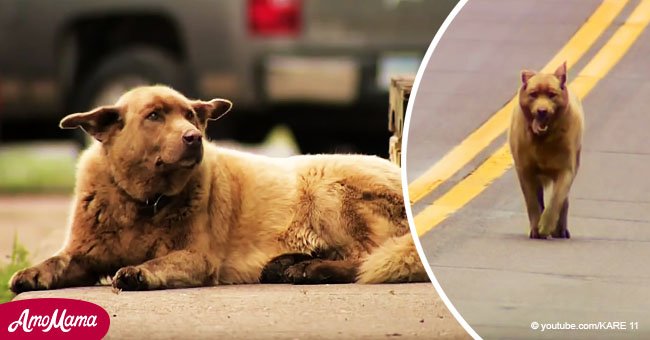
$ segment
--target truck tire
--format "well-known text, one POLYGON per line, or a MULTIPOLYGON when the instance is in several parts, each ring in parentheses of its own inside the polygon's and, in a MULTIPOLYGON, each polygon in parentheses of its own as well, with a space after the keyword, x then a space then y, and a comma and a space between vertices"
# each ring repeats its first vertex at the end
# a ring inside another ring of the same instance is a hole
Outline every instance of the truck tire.
MULTIPOLYGON (((71 102, 72 112, 82 112, 101 105, 113 104, 121 94, 134 87, 143 85, 162 84, 171 86, 184 93, 188 87, 187 74, 176 60, 163 51, 149 47, 134 47, 122 50, 108 56, 101 61, 88 76, 82 78, 79 86, 74 91, 74 95, 71 102)), ((80 129, 75 130, 74 139, 82 147, 87 146, 90 140, 80 129)))

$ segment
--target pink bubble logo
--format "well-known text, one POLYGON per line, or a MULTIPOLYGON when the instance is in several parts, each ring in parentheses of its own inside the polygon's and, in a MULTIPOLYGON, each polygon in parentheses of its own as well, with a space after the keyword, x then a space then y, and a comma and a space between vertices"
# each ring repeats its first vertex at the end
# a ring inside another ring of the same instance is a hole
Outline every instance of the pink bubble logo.
POLYGON ((0 304, 0 339, 102 339, 108 331, 110 323, 109 315, 102 307, 86 301, 60 298, 41 298, 37 299, 29 299, 0 304))

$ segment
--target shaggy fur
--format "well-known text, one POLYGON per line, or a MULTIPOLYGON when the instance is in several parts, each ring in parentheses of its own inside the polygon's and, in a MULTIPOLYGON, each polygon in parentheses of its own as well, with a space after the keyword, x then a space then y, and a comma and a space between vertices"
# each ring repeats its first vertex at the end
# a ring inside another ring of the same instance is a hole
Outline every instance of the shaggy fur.
POLYGON ((278 159, 220 148, 202 139, 207 121, 224 115, 231 107, 229 100, 217 99, 208 102, 188 99, 166 86, 137 88, 123 95, 116 104, 65 117, 60 123, 63 128, 81 127, 99 141, 82 154, 78 163, 77 180, 68 237, 62 250, 51 258, 33 267, 17 272, 9 284, 14 292, 95 284, 103 276, 112 275, 112 284, 116 289, 141 290, 259 282, 264 267, 270 282, 320 283, 325 282, 399 282, 428 280, 418 258, 408 229, 398 167, 379 157, 354 155, 309 155, 278 159), (275 260, 288 255, 290 260, 275 260))
POLYGON ((583 108, 578 98, 567 88, 566 63, 558 68, 554 74, 540 74, 530 71, 522 71, 522 85, 519 91, 519 105, 515 106, 509 131, 509 142, 517 173, 524 196, 530 223, 530 238, 546 238, 550 235, 556 238, 570 238, 567 222, 569 204, 568 195, 579 166, 582 137, 584 127, 583 108), (552 192, 548 207, 544 207, 544 188, 552 186, 552 192))

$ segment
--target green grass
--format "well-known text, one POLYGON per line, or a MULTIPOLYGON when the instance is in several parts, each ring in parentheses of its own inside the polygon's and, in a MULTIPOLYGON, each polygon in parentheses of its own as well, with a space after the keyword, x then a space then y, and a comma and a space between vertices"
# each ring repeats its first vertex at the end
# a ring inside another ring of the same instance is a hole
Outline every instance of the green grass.
POLYGON ((28 258, 28 251, 18 241, 16 236, 14 236, 14 242, 11 256, 10 263, 4 266, 0 266, 0 303, 9 301, 15 296, 9 289, 9 281, 12 275, 17 271, 27 267, 30 265, 28 258))
POLYGON ((0 148, 0 193, 67 193, 72 191, 74 184, 74 175, 76 156, 74 151, 48 144, 34 145, 27 144, 0 148))
MULTIPOLYGON (((74 185, 75 166, 78 154, 78 150, 74 143, 61 141, 43 141, 41 142, 25 142, 13 144, 0 144, 0 194, 31 193, 71 193, 74 185)), ((297 153, 299 149, 289 128, 281 125, 275 127, 261 144, 248 146, 258 148, 260 152, 274 147, 287 150, 291 153, 297 153)), ((243 146, 237 142, 236 145, 243 146)))

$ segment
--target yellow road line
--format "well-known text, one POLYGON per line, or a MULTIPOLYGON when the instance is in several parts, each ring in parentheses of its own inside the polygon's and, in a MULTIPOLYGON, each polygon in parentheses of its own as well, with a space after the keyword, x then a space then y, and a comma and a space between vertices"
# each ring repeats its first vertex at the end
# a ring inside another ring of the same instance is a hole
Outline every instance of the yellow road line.
MULTIPOLYGON (((461 208, 487 188, 494 180, 504 174, 512 165, 512 160, 507 142, 495 152, 474 171, 417 215, 414 219, 417 232, 419 237, 433 228, 452 214, 461 208)), ((642 0, 622 25, 580 72, 574 81, 570 84, 571 90, 575 92, 581 99, 588 95, 595 86, 622 58, 633 44, 639 37, 650 22, 650 0, 642 0)))
MULTIPOLYGON (((513 97, 507 104, 464 140, 450 151, 422 175, 409 184, 409 198, 412 204, 419 201, 452 176, 468 163, 507 129, 509 118, 515 102, 513 97)), ((628 2, 628 0, 604 0, 589 18, 565 45, 541 71, 546 72, 551 72, 564 61, 567 60, 567 67, 571 68, 580 59, 618 15, 628 2)))

